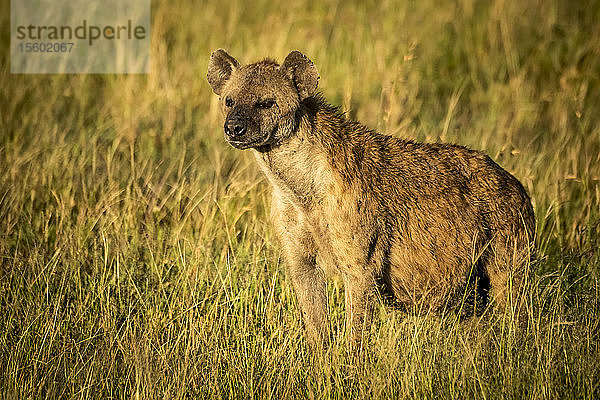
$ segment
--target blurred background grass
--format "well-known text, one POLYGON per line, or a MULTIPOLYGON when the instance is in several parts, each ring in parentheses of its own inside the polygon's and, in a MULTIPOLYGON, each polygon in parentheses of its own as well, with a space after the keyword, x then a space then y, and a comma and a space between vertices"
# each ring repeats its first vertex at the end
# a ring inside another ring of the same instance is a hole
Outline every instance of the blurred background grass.
POLYGON ((296 2, 262 1, 198 2, 177 0, 152 3, 152 72, 148 75, 10 75, 9 61, 9 4, 1 2, 0 190, 0 387, 4 398, 79 397, 83 398, 292 397, 595 398, 600 394, 599 295, 600 247, 600 2, 472 0, 434 1, 296 2), (532 197, 537 216, 539 260, 532 286, 528 327, 517 331, 506 318, 458 323, 450 317, 416 317, 381 308, 367 362, 360 368, 351 367, 343 346, 343 286, 333 278, 329 287, 334 330, 339 338, 323 359, 313 360, 303 338, 299 311, 268 221, 269 191, 249 152, 234 151, 224 143, 217 102, 204 77, 210 52, 221 46, 246 64, 268 56, 282 60, 291 49, 301 50, 318 65, 323 95, 351 116, 384 133, 417 140, 454 142, 483 150, 521 180, 532 197))

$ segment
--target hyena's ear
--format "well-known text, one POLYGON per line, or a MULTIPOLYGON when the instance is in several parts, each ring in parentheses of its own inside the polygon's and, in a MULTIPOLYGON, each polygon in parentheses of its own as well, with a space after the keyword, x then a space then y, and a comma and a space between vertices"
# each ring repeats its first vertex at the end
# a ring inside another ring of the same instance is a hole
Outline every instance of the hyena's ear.
POLYGON ((229 79, 233 71, 240 66, 239 62, 222 49, 218 49, 212 53, 210 59, 208 67, 207 79, 215 94, 220 95, 225 84, 229 79))
POLYGON ((283 63, 280 67, 280 70, 290 78, 294 83, 301 99, 302 100, 315 94, 318 85, 319 75, 317 69, 311 60, 298 51, 291 51, 285 59, 283 63))

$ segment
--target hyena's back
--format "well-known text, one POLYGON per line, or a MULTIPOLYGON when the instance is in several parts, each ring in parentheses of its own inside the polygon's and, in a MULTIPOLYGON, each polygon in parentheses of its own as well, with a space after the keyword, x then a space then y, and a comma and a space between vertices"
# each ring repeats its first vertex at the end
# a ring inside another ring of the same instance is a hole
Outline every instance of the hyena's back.
POLYGON ((512 286, 516 295, 525 276, 535 228, 534 213, 528 196, 519 181, 482 153, 459 146, 446 144, 422 144, 379 135, 371 138, 374 145, 365 145, 365 167, 363 188, 377 198, 381 210, 388 210, 377 218, 384 220, 383 242, 381 248, 383 264, 381 268, 384 288, 399 304, 434 309, 456 307, 458 302, 472 303, 474 296, 479 296, 478 305, 485 305, 489 287, 501 308, 504 304, 508 294, 505 289, 512 286))

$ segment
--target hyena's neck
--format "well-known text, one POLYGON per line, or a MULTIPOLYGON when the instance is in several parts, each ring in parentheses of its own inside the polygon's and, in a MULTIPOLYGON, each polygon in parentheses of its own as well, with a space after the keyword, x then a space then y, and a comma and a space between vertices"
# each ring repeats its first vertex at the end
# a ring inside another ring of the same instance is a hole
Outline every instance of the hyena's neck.
POLYGON ((310 207, 319 203, 328 192, 327 191, 336 180, 337 175, 330 156, 331 144, 329 138, 339 124, 338 120, 342 118, 336 110, 319 99, 305 103, 301 110, 296 132, 282 143, 265 151, 255 151, 255 156, 259 165, 265 174, 277 194, 305 207, 310 207))

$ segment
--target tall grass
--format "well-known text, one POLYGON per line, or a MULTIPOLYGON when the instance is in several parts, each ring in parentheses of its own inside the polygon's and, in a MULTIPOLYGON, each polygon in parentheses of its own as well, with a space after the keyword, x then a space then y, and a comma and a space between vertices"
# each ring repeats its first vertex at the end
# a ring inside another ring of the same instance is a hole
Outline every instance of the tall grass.
POLYGON ((195 397, 274 398, 400 398, 597 398, 600 394, 600 247, 600 2, 505 0, 318 2, 241 1, 197 3, 177 0, 152 3, 152 73, 147 75, 10 75, 8 1, 1 4, 0 184, 0 390, 3 398, 172 398, 195 397), (385 133, 418 140, 455 142, 483 150, 523 182, 536 209, 538 259, 529 292, 527 325, 519 329, 502 313, 461 322, 452 317, 416 316, 380 307, 365 363, 352 365, 343 345, 343 285, 333 278, 328 285, 333 328, 337 338, 323 357, 314 357, 304 340, 299 310, 267 218, 269 190, 248 152, 235 151, 224 143, 215 99, 205 79, 208 55, 221 46, 246 63, 268 56, 281 60, 292 48, 305 52, 319 67, 322 93, 354 118, 385 133))

